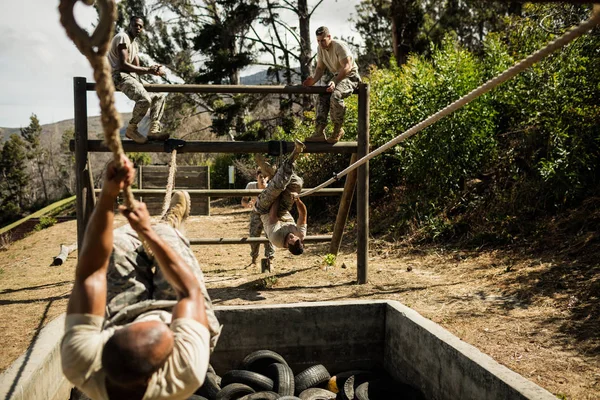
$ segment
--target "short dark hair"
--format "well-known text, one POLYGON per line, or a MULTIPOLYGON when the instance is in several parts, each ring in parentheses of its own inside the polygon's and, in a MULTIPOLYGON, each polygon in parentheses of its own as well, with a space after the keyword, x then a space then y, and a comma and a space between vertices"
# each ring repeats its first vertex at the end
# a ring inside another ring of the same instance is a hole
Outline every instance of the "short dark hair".
POLYGON ((330 33, 329 29, 327 27, 323 26, 317 28, 316 32, 316 36, 327 35, 331 34, 330 33))
POLYGON ((261 168, 260 167, 256 169, 256 173, 255 174, 256 176, 260 174, 262 174, 261 168))
POLYGON ((299 255, 303 254, 304 250, 304 247, 302 242, 299 238, 297 241, 292 244, 288 246, 288 250, 294 255, 299 255))
MULTIPOLYGON (((138 351, 130 345, 131 337, 127 334, 126 329, 118 329, 109 339, 104 346, 102 354, 102 366, 108 378, 113 382, 117 383, 121 386, 131 386, 147 380, 162 366, 153 364, 147 353, 138 351)), ((149 330, 147 333, 151 341, 160 341, 160 332, 155 330, 149 330)))
POLYGON ((130 23, 135 20, 139 20, 138 19, 142 21, 143 23, 144 21, 144 19, 143 18, 139 16, 134 15, 130 17, 129 21, 130 23))

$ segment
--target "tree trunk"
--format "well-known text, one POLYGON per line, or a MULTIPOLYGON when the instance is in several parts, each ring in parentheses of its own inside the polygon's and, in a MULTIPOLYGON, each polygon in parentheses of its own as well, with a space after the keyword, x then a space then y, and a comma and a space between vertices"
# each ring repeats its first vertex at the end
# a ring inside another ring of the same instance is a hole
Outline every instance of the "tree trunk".
MULTIPOLYGON (((298 0, 298 11, 300 35, 300 64, 301 80, 303 81, 312 74, 311 67, 311 59, 312 55, 310 25, 310 19, 308 9, 307 0, 298 0)), ((302 105, 305 110, 312 107, 312 99, 310 95, 303 95, 302 100, 302 105)))

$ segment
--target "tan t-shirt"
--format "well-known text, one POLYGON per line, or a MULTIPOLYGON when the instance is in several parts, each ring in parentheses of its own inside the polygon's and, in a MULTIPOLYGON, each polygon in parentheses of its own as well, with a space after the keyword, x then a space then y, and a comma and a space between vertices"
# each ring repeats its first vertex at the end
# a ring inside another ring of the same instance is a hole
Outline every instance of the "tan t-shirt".
POLYGON ((352 68, 347 77, 352 77, 354 76, 359 77, 358 67, 355 59, 346 43, 335 39, 332 39, 331 43, 328 49, 323 49, 320 45, 318 48, 318 52, 317 57, 318 61, 323 62, 325 66, 335 76, 342 67, 341 60, 350 57, 352 58, 352 68))
POLYGON ((307 230, 307 224, 297 225, 296 224, 291 214, 288 212, 274 224, 269 224, 269 214, 265 214, 261 215, 261 221, 262 221, 266 236, 273 245, 279 248, 285 248, 284 243, 285 238, 289 233, 293 233, 302 240, 305 238, 307 230))
MULTIPOLYGON (((178 318, 171 322, 170 327, 174 335, 174 345, 172 354, 161 368, 153 374, 146 390, 143 400, 164 399, 186 399, 190 396, 203 384, 208 367, 210 348, 210 335, 208 329, 197 321, 189 318, 178 318)), ((85 314, 71 314, 66 316, 65 331, 61 344, 61 357, 63 372, 67 379, 93 400, 109 400, 105 385, 105 375, 101 363, 102 352, 104 345, 120 326, 102 329, 104 318, 100 316, 85 314)))
POLYGON ((137 41, 132 42, 129 36, 126 32, 121 32, 116 34, 112 40, 109 50, 107 55, 109 63, 113 71, 119 71, 120 63, 119 53, 120 51, 118 47, 122 44, 126 45, 128 52, 128 58, 126 61, 132 64, 139 53, 139 47, 137 41))

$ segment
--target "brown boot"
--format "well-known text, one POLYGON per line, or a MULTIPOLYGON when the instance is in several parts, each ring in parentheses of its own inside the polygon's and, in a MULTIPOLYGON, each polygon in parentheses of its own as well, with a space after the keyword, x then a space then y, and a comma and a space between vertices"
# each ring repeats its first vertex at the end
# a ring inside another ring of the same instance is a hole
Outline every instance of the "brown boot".
POLYGON ((326 125, 321 124, 317 124, 316 127, 315 134, 305 139, 305 142, 326 142, 327 140, 327 136, 326 138, 325 131, 326 125))
POLYGON ((306 147, 303 143, 296 139, 295 140, 295 147, 293 151, 290 156, 291 161, 294 162, 304 150, 306 147))
POLYGON ((341 125, 334 125, 334 129, 332 134, 327 140, 328 143, 336 143, 343 137, 344 133, 344 131, 341 125))
POLYGON ((161 126, 159 122, 156 121, 151 123, 151 126, 148 135, 148 140, 159 141, 164 141, 168 139, 170 135, 167 133, 162 133, 161 130, 161 126))
POLYGON ((147 142, 147 138, 140 134, 137 128, 137 124, 134 124, 130 123, 127 128, 126 133, 126 137, 133 140, 135 142, 139 144, 143 144, 147 142))
POLYGON ((186 191, 178 191, 173 194, 170 204, 169 208, 166 213, 162 220, 165 221, 174 228, 180 229, 184 222, 189 216, 191 208, 191 201, 189 193, 186 191))
POLYGON ((262 174, 270 179, 275 175, 275 169, 272 165, 267 162, 262 154, 255 154, 255 160, 257 164, 261 169, 262 174))

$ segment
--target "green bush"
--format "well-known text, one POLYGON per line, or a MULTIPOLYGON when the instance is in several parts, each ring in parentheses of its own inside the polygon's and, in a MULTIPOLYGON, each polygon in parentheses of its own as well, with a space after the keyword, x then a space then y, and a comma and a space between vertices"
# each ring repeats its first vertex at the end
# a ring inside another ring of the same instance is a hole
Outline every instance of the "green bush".
POLYGON ((39 222, 34 228, 35 231, 40 231, 56 224, 57 222, 56 218, 50 217, 40 217, 39 222))

